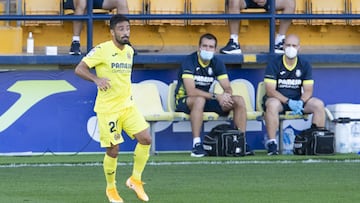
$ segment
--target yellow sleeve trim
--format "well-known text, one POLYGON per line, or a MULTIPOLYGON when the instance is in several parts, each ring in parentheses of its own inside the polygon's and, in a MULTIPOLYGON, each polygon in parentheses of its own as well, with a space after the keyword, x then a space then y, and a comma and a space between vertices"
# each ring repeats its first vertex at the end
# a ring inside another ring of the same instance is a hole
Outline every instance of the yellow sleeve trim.
POLYGON ((195 77, 191 74, 184 74, 183 73, 182 78, 187 78, 192 79, 195 77))
POLYGON ((264 81, 265 83, 269 83, 276 84, 277 81, 272 79, 265 78, 264 81))
POLYGON ((220 75, 216 78, 219 80, 223 79, 227 79, 228 77, 228 75, 226 74, 222 74, 224 75, 220 75))
POLYGON ((309 84, 314 84, 314 80, 304 80, 303 83, 304 85, 309 84))

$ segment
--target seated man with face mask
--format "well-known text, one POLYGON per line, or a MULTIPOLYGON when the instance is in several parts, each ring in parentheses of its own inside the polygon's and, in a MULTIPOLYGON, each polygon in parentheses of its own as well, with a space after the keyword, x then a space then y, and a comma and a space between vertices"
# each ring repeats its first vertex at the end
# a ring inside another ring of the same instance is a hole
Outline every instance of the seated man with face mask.
POLYGON ((232 109, 234 112, 234 124, 236 128, 243 132, 246 130, 246 108, 244 100, 241 96, 236 96, 232 95, 232 91, 225 64, 218 58, 214 54, 216 50, 217 40, 215 36, 209 33, 201 36, 199 42, 199 46, 197 51, 189 55, 183 62, 178 74, 178 81, 175 93, 176 108, 175 111, 190 114, 190 118, 193 138, 193 148, 191 154, 194 157, 201 157, 206 155, 200 137, 203 120, 203 112, 215 112, 222 116, 226 116, 232 109), (210 93, 210 86, 217 80, 225 92, 221 94, 210 93))
POLYGON ((314 81, 312 77, 312 67, 307 61, 297 55, 300 45, 300 41, 297 35, 291 34, 286 37, 284 45, 285 54, 274 58, 266 67, 264 80, 266 93, 263 99, 263 107, 265 111, 265 120, 268 137, 269 138, 266 144, 268 151, 268 155, 277 155, 278 153, 277 149, 276 132, 279 126, 279 113, 285 111, 290 111, 294 114, 313 113, 311 128, 325 127, 325 114, 324 103, 320 99, 313 97, 313 89, 314 81))

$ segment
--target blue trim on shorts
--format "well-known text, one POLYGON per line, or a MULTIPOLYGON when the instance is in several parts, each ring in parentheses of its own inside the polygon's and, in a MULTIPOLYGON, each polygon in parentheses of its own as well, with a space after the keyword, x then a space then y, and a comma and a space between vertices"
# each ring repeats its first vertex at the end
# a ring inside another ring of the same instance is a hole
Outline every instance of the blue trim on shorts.
MULTIPOLYGON (((226 116, 230 113, 228 112, 224 112, 221 107, 218 101, 216 100, 206 100, 206 102, 204 108, 204 112, 214 112, 220 115, 221 116, 226 116)), ((176 103, 175 111, 178 112, 183 112, 187 114, 190 114, 190 110, 186 103, 186 98, 188 97, 184 97, 177 100, 176 103)))

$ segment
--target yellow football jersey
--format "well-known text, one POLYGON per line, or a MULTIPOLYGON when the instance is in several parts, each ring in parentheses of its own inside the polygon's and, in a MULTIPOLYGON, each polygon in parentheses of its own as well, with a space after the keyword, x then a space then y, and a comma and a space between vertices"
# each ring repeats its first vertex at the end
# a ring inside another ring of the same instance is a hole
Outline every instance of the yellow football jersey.
POLYGON ((111 88, 106 91, 102 91, 98 90, 97 96, 94 108, 94 111, 104 113, 117 112, 131 105, 135 105, 131 99, 131 76, 133 61, 133 56, 134 52, 131 46, 125 45, 125 49, 121 50, 111 41, 107 41, 98 45, 89 52, 82 60, 91 68, 95 68, 97 76, 101 78, 108 78, 110 81, 111 88))

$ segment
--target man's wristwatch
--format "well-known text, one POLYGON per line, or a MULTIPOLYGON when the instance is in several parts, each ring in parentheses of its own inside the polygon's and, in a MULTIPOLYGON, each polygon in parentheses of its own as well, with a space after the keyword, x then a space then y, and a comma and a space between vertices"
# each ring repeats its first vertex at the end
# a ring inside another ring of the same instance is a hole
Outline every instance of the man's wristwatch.
POLYGON ((210 97, 214 100, 216 100, 216 94, 214 93, 212 93, 212 97, 210 97))

